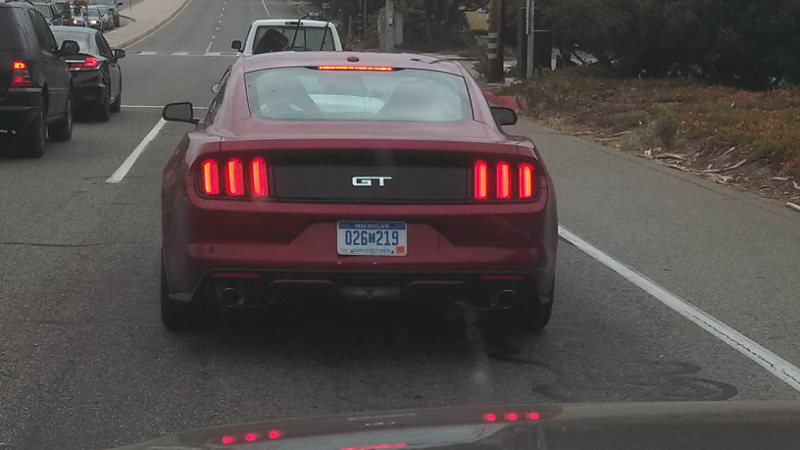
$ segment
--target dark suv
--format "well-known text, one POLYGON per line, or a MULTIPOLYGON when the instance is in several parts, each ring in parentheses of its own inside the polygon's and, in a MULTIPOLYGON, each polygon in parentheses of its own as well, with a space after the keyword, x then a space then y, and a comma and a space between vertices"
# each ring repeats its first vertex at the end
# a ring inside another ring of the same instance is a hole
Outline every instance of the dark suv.
POLYGON ((17 141, 24 156, 37 158, 42 156, 48 135, 54 140, 65 141, 72 137, 72 105, 71 100, 72 78, 64 57, 78 53, 79 47, 75 40, 64 41, 60 49, 44 17, 29 2, 14 1, 0 4, 0 129, 4 135, 17 141))

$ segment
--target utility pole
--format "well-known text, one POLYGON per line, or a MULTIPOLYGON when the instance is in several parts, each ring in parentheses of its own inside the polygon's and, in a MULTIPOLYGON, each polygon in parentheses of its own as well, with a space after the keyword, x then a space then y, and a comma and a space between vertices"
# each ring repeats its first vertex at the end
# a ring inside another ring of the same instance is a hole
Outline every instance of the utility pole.
POLYGON ((502 82, 504 78, 502 30, 503 16, 503 0, 491 0, 489 8, 489 25, 488 38, 487 61, 487 72, 486 77, 488 83, 497 83, 502 82))
POLYGON ((385 21, 386 26, 385 33, 385 47, 386 52, 393 52, 395 44, 394 16, 394 0, 385 0, 385 12, 386 16, 385 21))
POLYGON ((528 0, 527 11, 528 11, 527 32, 527 49, 528 53, 527 57, 526 78, 531 80, 533 77, 535 68, 534 51, 535 21, 535 9, 534 0, 528 0))

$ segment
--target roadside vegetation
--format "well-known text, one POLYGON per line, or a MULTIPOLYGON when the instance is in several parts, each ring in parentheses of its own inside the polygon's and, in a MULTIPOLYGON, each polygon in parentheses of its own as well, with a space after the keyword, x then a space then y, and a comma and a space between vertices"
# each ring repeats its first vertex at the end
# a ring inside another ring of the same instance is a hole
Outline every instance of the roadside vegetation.
POLYGON ((514 96, 527 107, 527 113, 544 123, 567 132, 594 138, 600 143, 654 159, 676 169, 700 174, 717 182, 756 191, 766 196, 797 203, 800 194, 800 87, 757 92, 716 85, 699 84, 685 79, 645 79, 616 77, 595 66, 581 66, 553 72, 546 71, 534 81, 515 84, 501 89, 499 93, 514 96))

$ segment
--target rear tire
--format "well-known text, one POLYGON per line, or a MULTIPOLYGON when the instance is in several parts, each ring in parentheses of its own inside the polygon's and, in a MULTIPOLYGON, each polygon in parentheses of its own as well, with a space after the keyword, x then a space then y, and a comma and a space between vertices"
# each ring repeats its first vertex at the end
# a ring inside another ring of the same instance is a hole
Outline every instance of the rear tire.
POLYGON ((20 140, 20 151, 21 155, 27 158, 40 158, 43 156, 47 138, 48 130, 46 122, 46 104, 44 98, 41 98, 39 109, 37 112, 35 120, 21 133, 20 140))
POLYGON ((185 303, 176 301, 170 298, 168 284, 164 264, 162 259, 161 266, 161 279, 160 298, 161 320, 166 329, 172 332, 199 332, 212 329, 219 323, 219 315, 217 309, 213 305, 206 302, 202 295, 197 295, 191 302, 185 303))
POLYGON ((117 96, 114 101, 110 106, 110 112, 113 113, 119 113, 121 109, 121 100, 122 94, 121 89, 119 93, 117 96))
POLYGON ((543 330, 549 322, 552 313, 552 309, 554 301, 555 279, 550 283, 550 290, 546 295, 550 300, 546 303, 541 303, 541 297, 534 292, 530 292, 520 297, 521 303, 516 309, 518 309, 518 317, 524 330, 531 332, 537 333, 543 330))
POLYGON ((95 106, 94 116, 96 121, 101 122, 108 122, 110 118, 110 98, 106 98, 105 100, 102 100, 97 104, 95 106))
POLYGON ((68 98, 66 103, 64 117, 49 127, 49 136, 56 141, 68 141, 71 139, 73 130, 73 110, 71 100, 71 98, 68 98))

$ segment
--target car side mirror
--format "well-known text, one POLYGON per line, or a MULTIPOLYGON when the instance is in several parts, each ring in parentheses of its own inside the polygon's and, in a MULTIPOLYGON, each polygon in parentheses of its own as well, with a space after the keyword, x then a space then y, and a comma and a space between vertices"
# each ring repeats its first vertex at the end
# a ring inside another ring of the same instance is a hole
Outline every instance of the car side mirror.
POLYGON ((124 58, 125 58, 126 54, 125 50, 121 49, 115 49, 114 52, 114 56, 116 60, 118 60, 124 58))
POLYGON ((79 53, 80 48, 77 42, 73 40, 65 40, 62 44, 60 50, 60 54, 64 56, 70 56, 79 53))
POLYGON ((216 83, 212 85, 211 88, 212 93, 216 94, 218 92, 220 85, 220 83, 216 83))
POLYGON ((516 112, 512 109, 503 107, 490 107, 494 119, 498 124, 502 126, 511 125, 515 125, 518 121, 518 116, 516 112))
POLYGON ((241 40, 233 40, 231 46, 231 48, 238 51, 242 51, 243 49, 241 40))
POLYGON ((195 124, 199 123, 199 119, 194 118, 193 113, 193 106, 191 102, 180 102, 176 103, 172 103, 165 105, 162 111, 163 120, 195 124))

